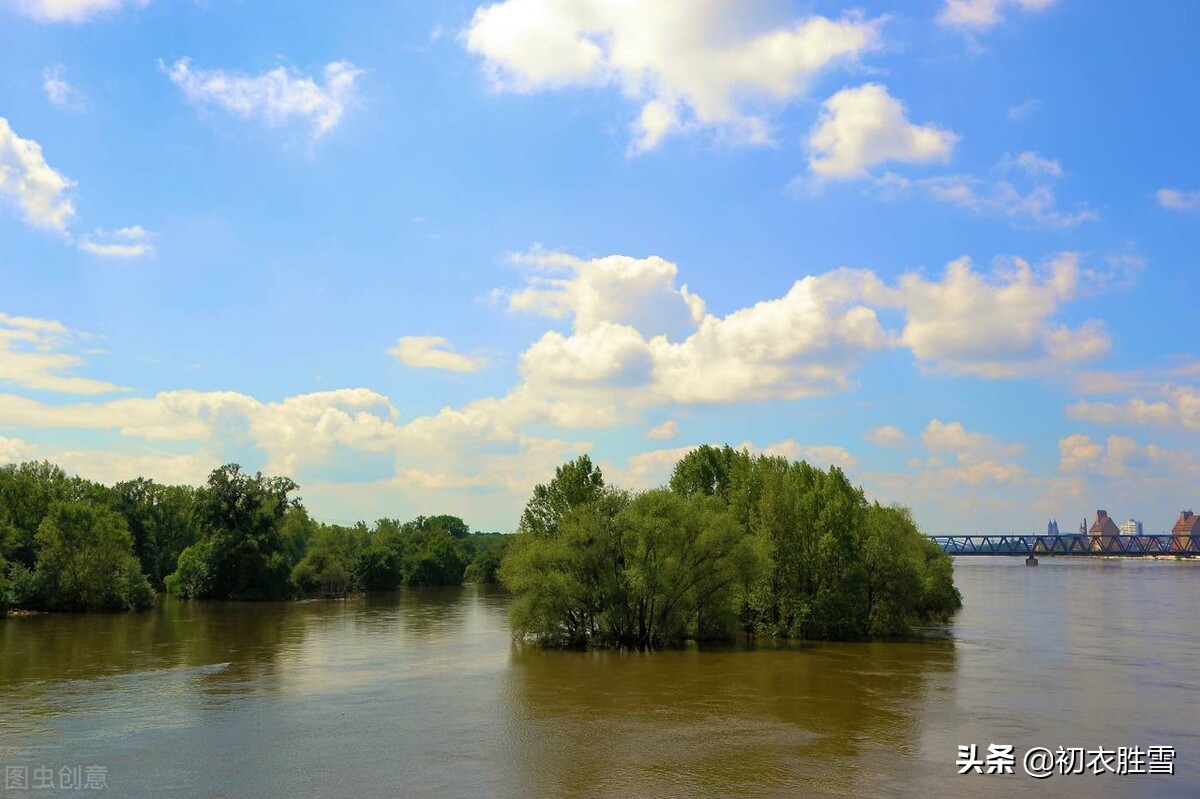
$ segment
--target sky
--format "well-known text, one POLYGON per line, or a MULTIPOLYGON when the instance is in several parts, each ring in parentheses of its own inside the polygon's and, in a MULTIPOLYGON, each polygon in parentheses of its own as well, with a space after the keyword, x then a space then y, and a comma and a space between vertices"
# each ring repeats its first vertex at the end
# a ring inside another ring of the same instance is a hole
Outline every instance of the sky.
POLYGON ((138 475, 199 485, 222 462, 294 477, 313 516, 331 522, 451 512, 480 530, 512 530, 532 488, 563 462, 587 452, 616 486, 657 487, 691 446, 723 443, 842 469, 875 500, 908 505, 927 533, 1041 532, 1053 516, 1065 533, 1101 508, 1160 533, 1200 500, 1200 276, 1200 159, 1196 159, 1200 6, 1192 2, 1086 3, 1075 0, 933 0, 907 3, 531 0, 469 3, 262 3, 228 0, 0 0, 0 462, 48 458, 71 472, 108 483, 138 475))

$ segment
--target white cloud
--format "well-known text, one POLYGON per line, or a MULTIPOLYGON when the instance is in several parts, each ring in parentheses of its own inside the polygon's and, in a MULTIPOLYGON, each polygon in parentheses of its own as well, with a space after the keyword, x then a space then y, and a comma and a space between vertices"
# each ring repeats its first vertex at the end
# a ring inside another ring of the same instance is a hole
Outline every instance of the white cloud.
POLYGON ((882 19, 868 20, 853 14, 835 20, 817 16, 788 23, 767 21, 771 6, 762 2, 733 3, 720 0, 660 0, 654 3, 623 3, 606 0, 506 0, 476 9, 470 25, 459 37, 468 50, 481 57, 493 86, 501 91, 534 92, 564 88, 614 86, 642 108, 632 127, 632 153, 652 149, 670 135, 697 128, 711 129, 734 142, 762 143, 771 140, 770 113, 799 97, 816 74, 836 64, 851 63, 861 54, 878 47, 882 19))
POLYGON ((969 485, 1014 483, 1023 480, 1026 474, 1025 470, 1013 460, 1023 452, 1023 446, 1014 443, 1008 444, 1000 442, 990 435, 967 431, 960 422, 945 423, 933 418, 922 434, 922 441, 934 456, 928 459, 922 467, 928 471, 929 479, 942 484, 965 484, 969 485), (952 463, 945 463, 943 455, 953 457, 952 463))
POLYGON ((406 336, 399 339, 396 346, 388 350, 388 354, 393 355, 406 365, 415 368, 429 368, 460 372, 474 372, 486 363, 484 357, 467 355, 455 352, 449 341, 443 337, 433 336, 406 336))
POLYGON ((19 137, 13 130, 6 118, 0 116, 0 196, 6 197, 19 207, 26 221, 31 225, 64 233, 75 212, 67 193, 74 184, 47 163, 37 142, 19 137))
POLYGON ((1181 211, 1190 211, 1200 209, 1200 191, 1184 191, 1173 188, 1162 188, 1157 191, 1156 196, 1160 206, 1168 210, 1181 211))
POLYGON ((901 446, 906 443, 906 437, 903 431, 897 427, 892 425, 882 425, 869 431, 864 437, 868 441, 880 447, 889 448, 901 446))
POLYGON ((1158 389, 1164 398, 1150 401, 1140 398, 1134 398, 1120 404, 1112 403, 1081 401, 1068 407, 1067 412, 1069 417, 1104 424, 1158 425, 1200 431, 1200 388, 1167 384, 1158 389))
POLYGON ((218 70, 193 69, 188 58, 181 58, 169 67, 160 61, 159 66, 184 93, 190 102, 199 105, 214 105, 246 119, 259 118, 273 127, 297 117, 307 122, 314 141, 324 137, 339 125, 347 108, 356 98, 356 83, 364 72, 347 61, 331 62, 324 67, 324 84, 283 65, 257 75, 218 70))
POLYGON ((646 432, 646 437, 650 439, 663 440, 674 438, 679 434, 679 424, 674 420, 667 420, 662 423, 651 428, 646 432))
POLYGON ((66 22, 71 23, 80 23, 108 12, 116 11, 126 5, 144 7, 149 0, 137 0, 127 3, 122 0, 15 0, 15 5, 19 12, 39 22, 48 23, 66 22))
POLYGON ((844 446, 801 444, 794 439, 790 438, 761 448, 756 447, 750 442, 743 442, 738 448, 765 455, 782 457, 792 460, 802 460, 822 468, 836 466, 844 470, 857 466, 859 462, 844 446))
POLYGON ((20 439, 0 436, 0 465, 23 461, 33 458, 36 451, 34 446, 20 439))
POLYGON ((992 378, 1014 377, 1046 371, 1063 365, 1092 359, 1107 352, 1111 343, 1100 320, 1090 320, 1075 328, 1056 324, 1052 320, 1059 306, 1077 293, 1079 277, 1078 256, 1066 252, 1038 271, 1019 258, 1000 266, 989 276, 974 271, 967 257, 949 263, 941 281, 929 282, 916 273, 901 276, 898 289, 907 312, 907 321, 899 339, 919 360, 926 361, 946 370, 992 378))
POLYGON ((865 175, 868 167, 888 161, 919 163, 948 159, 959 136, 933 125, 915 125, 907 119, 904 105, 889 95, 886 87, 879 84, 866 84, 860 87, 843 89, 825 101, 820 118, 808 138, 810 152, 809 167, 815 175, 825 178, 856 178, 865 175))
POLYGON ((104 381, 64 374, 83 363, 83 357, 68 351, 81 336, 58 321, 16 316, 0 313, 0 384, 8 384, 31 389, 74 394, 98 394, 120 390, 120 386, 104 381))
POLYGON ((1056 0, 943 0, 943 5, 937 17, 938 22, 947 26, 970 30, 985 30, 994 26, 1003 20, 1003 10, 1007 7, 1015 6, 1027 11, 1040 12, 1052 6, 1056 0))
POLYGON ((93 236, 85 236, 79 242, 79 248, 95 255, 108 258, 131 258, 147 256, 155 253, 150 239, 153 234, 136 225, 109 232, 99 228, 93 236))
POLYGON ((53 105, 62 110, 79 110, 82 106, 82 95, 77 89, 67 82, 64 76, 66 68, 61 64, 56 64, 43 69, 43 87, 47 97, 53 105))
POLYGON ((705 315, 705 303, 685 286, 676 287, 677 265, 658 257, 638 258, 616 255, 587 260, 564 254, 536 249, 529 253, 511 256, 514 262, 526 268, 527 287, 508 295, 509 310, 531 313, 559 319, 571 316, 576 333, 587 333, 604 323, 629 325, 648 335, 664 334, 674 339, 691 332, 705 315))
MULTIPOLYGON (((587 261, 571 260, 572 276, 556 280, 550 289, 535 275, 533 288, 512 293, 509 307, 558 317, 573 316, 573 335, 548 331, 520 357, 525 386, 539 395, 560 398, 585 390, 592 397, 619 389, 623 402, 634 406, 670 403, 714 403, 777 398, 792 399, 846 389, 849 375, 869 351, 881 349, 887 341, 874 312, 861 302, 864 292, 882 292, 882 284, 870 272, 843 270, 802 278, 782 298, 760 302, 720 318, 706 312, 703 300, 674 285, 675 265, 658 258, 638 259, 615 256, 587 261), (684 337, 680 328, 692 331, 684 337)), ((568 257, 542 254, 543 259, 568 257)))
POLYGON ((985 179, 970 175, 943 175, 913 180, 888 172, 874 182, 874 193, 884 200, 896 200, 911 193, 914 189, 937 201, 958 205, 980 215, 1006 217, 1018 223, 1053 229, 1065 229, 1099 219, 1099 214, 1086 203, 1079 203, 1074 210, 1069 211, 1058 208, 1055 184, 1065 175, 1059 162, 1030 151, 1014 156, 1004 156, 995 171, 1012 176, 993 179, 985 179))

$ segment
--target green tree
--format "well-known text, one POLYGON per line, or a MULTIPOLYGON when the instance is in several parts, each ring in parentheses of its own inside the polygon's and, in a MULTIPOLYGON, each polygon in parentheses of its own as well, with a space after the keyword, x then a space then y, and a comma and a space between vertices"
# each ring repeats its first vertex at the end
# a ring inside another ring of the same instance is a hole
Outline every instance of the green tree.
POLYGON ((51 610, 110 610, 146 607, 152 603, 153 592, 132 551, 132 539, 123 518, 109 508, 87 501, 54 502, 43 520, 36 535, 39 553, 34 575, 38 606, 51 610))
POLYGON ((554 479, 550 483, 537 485, 523 512, 517 531, 538 536, 553 535, 562 518, 573 508, 593 501, 599 497, 604 488, 604 481, 600 469, 593 464, 589 456, 584 455, 557 468, 554 479))
POLYGON ((466 566, 466 558, 461 543, 449 533, 444 530, 439 529, 427 535, 421 543, 404 562, 404 579, 407 584, 418 586, 441 586, 461 584, 466 566))
POLYGON ((144 571, 154 587, 160 589, 165 586, 165 578, 177 568, 177 562, 183 550, 197 541, 200 535, 195 509, 196 491, 193 487, 161 485, 149 479, 141 477, 118 483, 112 489, 115 505, 126 520, 134 540, 134 550, 144 571))
POLYGON ((291 592, 290 576, 293 567, 282 531, 288 511, 300 503, 289 496, 299 487, 289 478, 246 474, 234 463, 215 469, 196 498, 196 513, 203 539, 182 552, 179 563, 187 562, 188 571, 167 583, 169 587, 187 597, 256 600, 287 598, 291 592))

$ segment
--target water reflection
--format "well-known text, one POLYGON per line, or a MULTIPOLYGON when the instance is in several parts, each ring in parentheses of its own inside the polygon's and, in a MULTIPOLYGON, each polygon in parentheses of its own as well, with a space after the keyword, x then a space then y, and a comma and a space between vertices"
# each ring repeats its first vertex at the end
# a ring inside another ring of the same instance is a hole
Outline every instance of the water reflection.
POLYGON ((521 783, 531 794, 579 796, 757 794, 800 788, 823 794, 854 792, 852 764, 873 758, 902 756, 919 750, 924 706, 933 692, 952 691, 955 656, 952 641, 918 643, 808 646, 801 648, 719 652, 663 652, 646 655, 615 653, 564 653, 516 648, 509 673, 517 762, 524 766, 521 783))
POLYGON ((407 591, 338 601, 246 604, 165 601, 148 613, 12 618, 0 622, 0 764, 104 763, 116 797, 479 796, 1006 796, 1010 795, 1189 796, 1200 767, 1200 718, 1195 713, 1200 664, 1195 608, 1200 606, 1200 564, 1052 562, 1028 570, 1017 560, 983 559, 955 565, 967 605, 953 627, 953 640, 650 654, 551 652, 511 644, 505 594, 479 588, 407 591), (1020 777, 957 777, 956 745, 995 741, 1028 746, 1174 745, 1179 778, 1064 778, 1051 785, 1020 777))

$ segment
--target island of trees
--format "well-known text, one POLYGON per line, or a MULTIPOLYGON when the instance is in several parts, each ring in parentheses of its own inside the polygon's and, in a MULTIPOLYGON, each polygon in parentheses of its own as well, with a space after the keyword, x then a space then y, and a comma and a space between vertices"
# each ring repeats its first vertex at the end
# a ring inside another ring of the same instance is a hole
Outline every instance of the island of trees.
POLYGON ((559 468, 550 484, 538 485, 521 518, 518 533, 500 568, 501 581, 516 595, 511 617, 516 635, 550 646, 604 646, 645 650, 688 641, 727 641, 743 633, 756 637, 854 640, 908 635, 917 623, 947 621, 961 606, 949 557, 919 531, 907 510, 868 502, 836 466, 825 471, 803 462, 702 445, 679 461, 666 488, 636 493, 606 486, 600 471, 584 456, 559 468))
POLYGON ((650 649, 696 641, 727 641, 743 634, 761 638, 858 639, 909 635, 916 624, 947 621, 961 606, 949 557, 918 531, 908 510, 869 502, 841 471, 722 447, 700 446, 678 461, 667 487, 637 493, 612 487, 586 455, 560 466, 551 482, 535 487, 514 535, 472 532, 460 517, 445 515, 344 526, 313 521, 296 495, 298 487, 290 478, 248 474, 232 463, 214 470, 201 487, 165 485, 140 477, 110 487, 68 475, 48 461, 0 467, 0 608, 54 611, 124 610, 148 607, 158 591, 195 599, 262 600, 343 596, 361 591, 499 581, 514 595, 512 618, 515 635, 548 646, 650 649))

